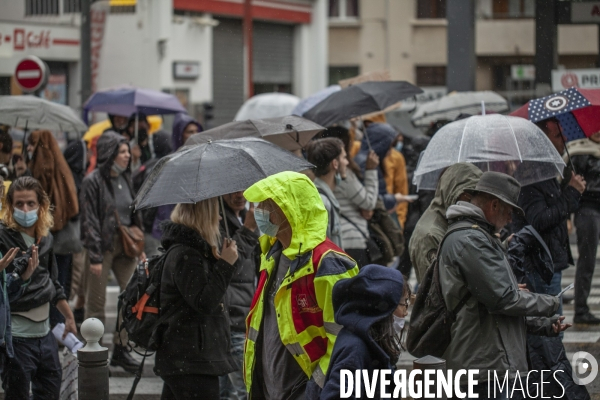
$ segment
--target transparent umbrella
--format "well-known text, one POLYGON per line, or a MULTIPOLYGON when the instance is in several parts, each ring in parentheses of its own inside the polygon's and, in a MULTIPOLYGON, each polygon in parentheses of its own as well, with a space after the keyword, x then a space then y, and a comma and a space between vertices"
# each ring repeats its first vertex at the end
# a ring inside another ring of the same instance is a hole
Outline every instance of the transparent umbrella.
POLYGON ((413 180, 419 189, 435 190, 440 175, 445 168, 459 162, 471 162, 484 171, 494 171, 506 173, 514 177, 523 186, 549 179, 561 174, 565 164, 561 157, 545 134, 534 124, 522 118, 499 115, 475 116, 448 124, 436 133, 421 156, 413 180))

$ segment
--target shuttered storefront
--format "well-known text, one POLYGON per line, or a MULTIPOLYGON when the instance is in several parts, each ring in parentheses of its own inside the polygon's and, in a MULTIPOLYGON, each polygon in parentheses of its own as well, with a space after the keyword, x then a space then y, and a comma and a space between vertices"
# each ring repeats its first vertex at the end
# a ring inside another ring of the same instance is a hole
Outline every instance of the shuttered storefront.
POLYGON ((294 26, 292 25, 261 22, 254 22, 253 28, 253 75, 255 94, 278 91, 291 93, 292 89, 293 73, 293 44, 294 26))
POLYGON ((233 19, 219 18, 219 25, 213 29, 213 89, 214 119, 211 126, 217 126, 232 121, 236 113, 244 101, 244 72, 242 23, 241 19, 233 19))
MULTIPOLYGON (((213 88, 214 118, 213 127, 232 121, 244 100, 244 51, 242 29, 242 20, 238 19, 218 18, 220 24, 213 29, 213 88)), ((293 40, 294 26, 290 25, 253 21, 253 77, 255 94, 278 91, 291 93, 293 77, 293 40)))

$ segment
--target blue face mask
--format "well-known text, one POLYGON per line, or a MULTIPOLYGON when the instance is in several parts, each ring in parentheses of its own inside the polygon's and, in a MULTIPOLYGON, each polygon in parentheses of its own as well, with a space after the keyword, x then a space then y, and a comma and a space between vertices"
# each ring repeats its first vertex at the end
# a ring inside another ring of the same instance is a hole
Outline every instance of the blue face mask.
POLYGON ((340 174, 338 173, 336 173, 334 177, 335 181, 335 185, 337 186, 341 184, 342 180, 342 178, 340 174))
POLYGON ((395 147, 398 152, 401 152, 403 148, 403 142, 398 142, 395 147))
POLYGON ((37 222, 38 218, 38 209, 33 210, 26 212, 19 209, 14 209, 13 214, 14 219, 19 225, 27 228, 33 226, 37 222))
POLYGON ((259 208, 256 208, 254 212, 255 219, 258 227, 263 234, 273 237, 275 237, 279 230, 279 226, 274 224, 270 220, 270 212, 267 210, 259 208))

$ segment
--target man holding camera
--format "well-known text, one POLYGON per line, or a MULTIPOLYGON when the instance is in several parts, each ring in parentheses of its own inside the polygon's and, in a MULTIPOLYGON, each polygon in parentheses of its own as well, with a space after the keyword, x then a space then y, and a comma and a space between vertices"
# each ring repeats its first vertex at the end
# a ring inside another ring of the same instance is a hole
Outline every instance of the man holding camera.
POLYGON ((25 278, 28 271, 35 269, 20 298, 10 300, 14 357, 6 360, 2 373, 2 381, 6 398, 29 398, 30 383, 34 399, 55 399, 59 398, 62 372, 58 356, 57 342, 51 331, 49 317, 51 305, 55 305, 65 318, 64 338, 69 332, 77 334, 73 315, 68 305, 63 289, 58 281, 58 272, 55 257, 52 249, 53 241, 49 231, 53 224, 49 198, 37 180, 31 177, 20 177, 11 184, 7 196, 7 209, 0 227, 0 253, 7 254, 11 248, 19 248, 23 253, 15 258, 11 265, 7 267, 7 273, 25 278))

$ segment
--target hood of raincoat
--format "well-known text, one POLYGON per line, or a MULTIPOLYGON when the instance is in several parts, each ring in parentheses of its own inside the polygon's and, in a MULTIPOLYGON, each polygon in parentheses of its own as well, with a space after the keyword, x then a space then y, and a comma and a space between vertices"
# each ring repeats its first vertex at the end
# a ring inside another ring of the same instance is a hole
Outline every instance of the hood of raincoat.
MULTIPOLYGON (((268 177, 254 184, 244 192, 245 198, 251 202, 261 202, 267 199, 272 199, 282 210, 290 224, 292 232, 291 245, 282 252, 292 261, 299 254, 313 249, 325 240, 328 221, 328 216, 322 200, 314 184, 306 175, 294 172, 286 171, 268 177)), ((276 239, 263 235, 260 241, 263 253, 267 252, 270 247, 275 243, 276 239)))
POLYGON ((434 199, 417 224, 410 241, 409 248, 411 260, 416 270, 418 281, 423 277, 433 258, 441 240, 448 229, 448 222, 446 218, 447 209, 456 203, 460 195, 467 189, 474 189, 483 171, 469 163, 459 163, 453 165, 446 170, 440 178, 434 199))
MULTIPOLYGON (((366 131, 373 151, 379 156, 380 160, 383 160, 386 156, 390 148, 392 143, 396 138, 399 135, 391 125, 384 123, 374 123, 369 125, 366 131)), ((363 137, 359 154, 362 153, 368 154, 369 148, 366 137, 363 137)))
POLYGON ((152 135, 152 141, 154 153, 157 159, 161 158, 171 153, 172 149, 170 141, 171 141, 171 136, 167 131, 159 130, 152 135))
POLYGON ((175 151, 184 145, 183 140, 183 133, 186 127, 191 123, 193 123, 197 125, 199 132, 203 131, 202 125, 196 120, 187 114, 183 113, 178 113, 174 119, 172 137, 172 150, 175 151))
POLYGON ((394 312, 402 298, 403 290, 403 276, 398 270, 377 265, 368 265, 363 267, 357 275, 351 278, 338 281, 335 285, 332 292, 332 301, 336 323, 342 325, 364 341, 369 348, 371 354, 377 354, 377 358, 383 357, 387 359, 387 354, 373 339, 369 334, 369 330, 373 324, 387 317, 394 312))
MULTIPOLYGON (((110 172, 112 165, 118 154, 119 148, 122 143, 128 144, 127 138, 113 131, 105 131, 100 137, 96 145, 97 151, 97 167, 100 171, 101 175, 106 178, 110 178, 110 172)), ((127 168, 128 172, 130 168, 130 163, 127 168)))

